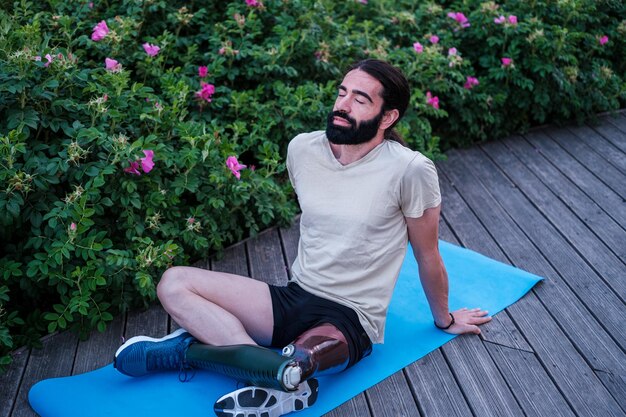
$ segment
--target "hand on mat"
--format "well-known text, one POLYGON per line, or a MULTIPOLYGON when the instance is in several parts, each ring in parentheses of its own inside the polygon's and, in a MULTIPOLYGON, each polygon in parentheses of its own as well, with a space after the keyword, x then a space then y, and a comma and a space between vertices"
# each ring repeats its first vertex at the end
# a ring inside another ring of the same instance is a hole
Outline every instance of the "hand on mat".
POLYGON ((491 316, 488 316, 488 312, 479 308, 469 309, 465 307, 452 312, 455 322, 449 329, 445 330, 447 333, 454 334, 466 334, 464 333, 480 334, 481 330, 478 326, 491 321, 491 316))

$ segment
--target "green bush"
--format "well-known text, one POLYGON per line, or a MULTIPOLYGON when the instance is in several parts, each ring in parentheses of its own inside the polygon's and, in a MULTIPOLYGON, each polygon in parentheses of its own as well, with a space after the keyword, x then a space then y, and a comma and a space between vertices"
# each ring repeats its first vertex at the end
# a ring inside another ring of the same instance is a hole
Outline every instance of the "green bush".
POLYGON ((445 149, 503 135, 546 121, 582 120, 624 104, 626 12, 622 2, 570 1, 451 2, 266 0, 206 1, 198 4, 163 0, 13 2, 0 0, 0 301, 0 366, 11 362, 7 353, 16 346, 36 342, 43 333, 70 327, 86 335, 93 327, 102 330, 119 311, 154 300, 156 280, 168 265, 193 262, 271 224, 289 222, 297 209, 285 174, 284 157, 288 141, 299 132, 320 129, 335 96, 337 82, 347 65, 364 57, 384 58, 404 69, 413 87, 411 106, 399 128, 411 146, 437 159, 445 149))

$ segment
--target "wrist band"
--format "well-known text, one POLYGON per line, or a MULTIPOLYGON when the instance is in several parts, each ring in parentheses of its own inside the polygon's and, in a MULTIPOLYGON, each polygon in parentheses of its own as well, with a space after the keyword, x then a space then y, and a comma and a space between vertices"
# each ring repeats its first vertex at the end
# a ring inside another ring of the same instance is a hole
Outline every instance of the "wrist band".
POLYGON ((452 313, 449 313, 451 320, 450 324, 444 327, 443 326, 439 326, 435 320, 434 323, 434 324, 438 329, 445 330, 449 329, 455 322, 455 319, 452 313))

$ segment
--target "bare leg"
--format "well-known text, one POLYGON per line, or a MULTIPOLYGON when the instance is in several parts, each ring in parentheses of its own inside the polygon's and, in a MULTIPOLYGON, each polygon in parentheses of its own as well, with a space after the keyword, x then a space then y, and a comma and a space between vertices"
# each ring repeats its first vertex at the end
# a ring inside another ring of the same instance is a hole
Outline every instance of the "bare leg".
POLYGON ((273 312, 268 284, 247 277, 190 267, 174 267, 167 270, 163 275, 157 289, 158 296, 163 306, 175 321, 203 343, 218 346, 242 344, 257 345, 270 345, 273 329, 273 312))

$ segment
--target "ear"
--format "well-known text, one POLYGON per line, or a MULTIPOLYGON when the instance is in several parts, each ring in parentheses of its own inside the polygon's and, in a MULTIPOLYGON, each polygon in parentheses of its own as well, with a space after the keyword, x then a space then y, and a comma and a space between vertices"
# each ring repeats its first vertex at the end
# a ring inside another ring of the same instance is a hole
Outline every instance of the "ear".
POLYGON ((399 117, 399 111, 396 109, 392 109, 385 112, 380 123, 379 128, 383 130, 387 129, 397 121, 399 117))

